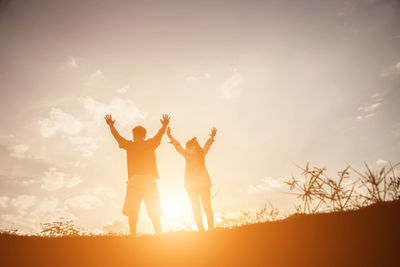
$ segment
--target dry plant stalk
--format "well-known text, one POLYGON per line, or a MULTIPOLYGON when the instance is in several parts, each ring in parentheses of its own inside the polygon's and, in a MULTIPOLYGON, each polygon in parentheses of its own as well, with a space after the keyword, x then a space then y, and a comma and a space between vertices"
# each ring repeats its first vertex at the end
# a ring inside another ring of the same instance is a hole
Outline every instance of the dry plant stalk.
POLYGON ((292 176, 291 180, 285 182, 289 187, 291 193, 296 195, 302 201, 300 205, 295 206, 296 212, 302 211, 304 213, 315 213, 319 211, 343 211, 373 204, 378 202, 394 200, 400 199, 400 177, 396 176, 395 169, 400 163, 395 164, 394 167, 390 162, 390 168, 386 171, 385 167, 378 171, 373 172, 369 166, 365 163, 366 171, 362 173, 349 166, 338 172, 338 179, 333 179, 326 174, 326 168, 313 167, 311 170, 308 162, 305 168, 298 167, 302 170, 301 175, 304 175, 304 182, 297 179, 292 176), (351 169, 359 176, 358 179, 351 179, 349 170, 351 169))

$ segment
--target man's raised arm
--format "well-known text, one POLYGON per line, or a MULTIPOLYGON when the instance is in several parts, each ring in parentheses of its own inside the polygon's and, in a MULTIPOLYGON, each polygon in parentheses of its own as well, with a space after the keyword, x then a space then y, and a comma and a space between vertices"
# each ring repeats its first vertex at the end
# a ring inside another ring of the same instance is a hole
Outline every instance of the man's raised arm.
POLYGON ((104 116, 106 123, 109 125, 110 129, 111 132, 116 141, 119 143, 120 148, 124 148, 125 146, 129 141, 122 137, 115 128, 114 124, 115 122, 115 120, 113 120, 111 114, 108 114, 104 116))
POLYGON ((160 143, 161 141, 161 139, 166 130, 170 120, 170 116, 167 114, 163 114, 162 119, 160 119, 162 126, 157 133, 152 139, 156 143, 157 147, 160 143))

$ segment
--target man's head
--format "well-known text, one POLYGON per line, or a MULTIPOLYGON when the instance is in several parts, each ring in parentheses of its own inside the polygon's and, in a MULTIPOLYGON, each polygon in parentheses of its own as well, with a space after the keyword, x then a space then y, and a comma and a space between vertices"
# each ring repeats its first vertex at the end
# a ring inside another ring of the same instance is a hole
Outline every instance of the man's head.
POLYGON ((141 126, 137 126, 133 128, 132 131, 134 141, 144 141, 146 137, 146 129, 143 127, 141 126))

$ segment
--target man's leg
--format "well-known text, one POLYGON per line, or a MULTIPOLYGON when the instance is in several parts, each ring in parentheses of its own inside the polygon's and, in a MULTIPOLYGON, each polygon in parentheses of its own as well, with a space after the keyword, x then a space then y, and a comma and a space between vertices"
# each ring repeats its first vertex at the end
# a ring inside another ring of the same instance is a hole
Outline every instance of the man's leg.
POLYGON ((136 226, 137 224, 140 207, 143 197, 141 193, 131 186, 130 186, 128 187, 127 188, 127 192, 125 198, 124 204, 123 211, 122 211, 124 215, 128 216, 129 224, 130 231, 131 235, 136 236, 136 226))
POLYGON ((199 198, 199 194, 197 190, 190 190, 192 191, 188 191, 191 202, 192 207, 194 216, 195 222, 197 226, 199 231, 204 231, 204 228, 202 219, 200 202, 199 198))
POLYGON ((206 188, 200 191, 200 196, 203 208, 206 214, 208 226, 208 230, 210 230, 214 229, 214 220, 213 211, 211 206, 211 202, 210 189, 206 188))
POLYGON ((130 232, 132 236, 136 236, 136 229, 138 218, 138 214, 132 213, 132 214, 128 216, 129 222, 129 224, 130 232))
POLYGON ((144 196, 144 200, 146 207, 147 212, 152 222, 154 230, 156 234, 160 234, 162 230, 161 217, 162 212, 161 207, 160 199, 158 191, 158 189, 156 181, 153 181, 149 182, 149 187, 148 187, 144 196))

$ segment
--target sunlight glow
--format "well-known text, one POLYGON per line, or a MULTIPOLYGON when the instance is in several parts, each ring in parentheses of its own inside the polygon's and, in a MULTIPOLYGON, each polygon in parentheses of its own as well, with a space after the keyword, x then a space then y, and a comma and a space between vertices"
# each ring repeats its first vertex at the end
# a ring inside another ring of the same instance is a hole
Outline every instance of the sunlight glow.
POLYGON ((181 217, 185 217, 189 214, 188 213, 187 207, 185 207, 185 203, 182 199, 169 197, 171 198, 165 199, 165 203, 163 206, 163 217, 167 219, 176 219, 181 217))

